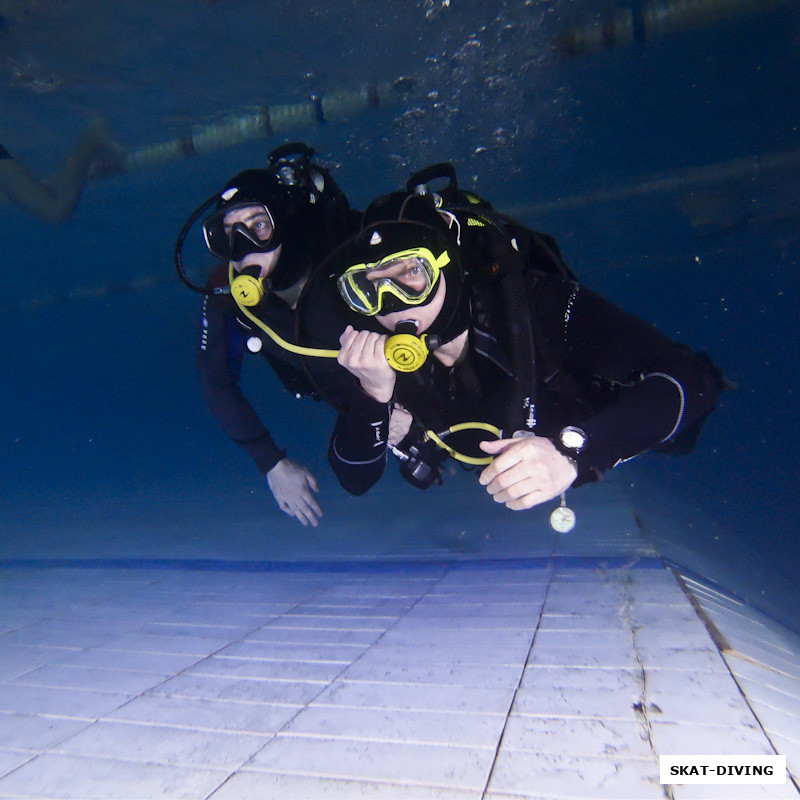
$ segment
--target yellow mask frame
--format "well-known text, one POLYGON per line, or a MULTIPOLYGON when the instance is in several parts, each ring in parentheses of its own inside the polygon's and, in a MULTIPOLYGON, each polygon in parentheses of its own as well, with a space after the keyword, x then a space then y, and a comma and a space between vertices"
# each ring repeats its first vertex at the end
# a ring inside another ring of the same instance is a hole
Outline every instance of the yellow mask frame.
POLYGON ((361 263, 349 267, 337 280, 337 287, 342 298, 351 310, 366 316, 374 316, 381 311, 384 295, 391 294, 408 306, 421 305, 427 301, 433 288, 437 285, 441 269, 451 261, 449 253, 445 250, 437 257, 427 248, 420 247, 394 252, 375 262, 361 263), (377 284, 373 284, 366 276, 371 272, 379 271, 386 268, 394 261, 417 260, 425 270, 427 281, 425 291, 416 292, 403 286, 401 282, 389 277, 378 279, 377 284))

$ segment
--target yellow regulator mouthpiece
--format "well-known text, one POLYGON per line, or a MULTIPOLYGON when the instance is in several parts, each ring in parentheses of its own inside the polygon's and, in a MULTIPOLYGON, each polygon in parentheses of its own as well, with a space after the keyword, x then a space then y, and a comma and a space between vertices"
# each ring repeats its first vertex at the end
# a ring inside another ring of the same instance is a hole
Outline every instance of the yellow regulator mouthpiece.
POLYGON ((424 337, 421 338, 413 334, 407 333, 397 333, 388 338, 384 347, 384 352, 390 366, 396 371, 405 373, 417 371, 424 363, 427 358, 429 350, 424 337))
POLYGON ((238 305, 248 307, 248 308, 257 306, 263 298, 265 293, 263 281, 256 277, 245 274, 240 274, 234 278, 230 283, 231 287, 231 294, 238 305))

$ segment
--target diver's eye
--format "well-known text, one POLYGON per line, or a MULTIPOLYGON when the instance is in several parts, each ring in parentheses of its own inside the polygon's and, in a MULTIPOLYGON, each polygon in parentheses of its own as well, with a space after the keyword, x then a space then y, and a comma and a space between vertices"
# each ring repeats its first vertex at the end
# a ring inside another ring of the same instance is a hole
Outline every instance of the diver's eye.
POLYGON ((271 236, 273 229, 271 222, 266 218, 256 218, 248 226, 251 231, 261 240, 267 240, 271 236))

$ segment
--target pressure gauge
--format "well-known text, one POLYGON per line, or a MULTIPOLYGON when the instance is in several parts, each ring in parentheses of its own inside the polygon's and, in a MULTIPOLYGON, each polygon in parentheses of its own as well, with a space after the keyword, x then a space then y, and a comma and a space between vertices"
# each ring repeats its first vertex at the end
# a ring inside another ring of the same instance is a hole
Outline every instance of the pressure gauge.
POLYGON ((549 519, 552 528, 559 533, 568 533, 573 530, 576 524, 576 515, 574 511, 566 506, 565 496, 562 493, 561 500, 561 504, 552 511, 549 519))

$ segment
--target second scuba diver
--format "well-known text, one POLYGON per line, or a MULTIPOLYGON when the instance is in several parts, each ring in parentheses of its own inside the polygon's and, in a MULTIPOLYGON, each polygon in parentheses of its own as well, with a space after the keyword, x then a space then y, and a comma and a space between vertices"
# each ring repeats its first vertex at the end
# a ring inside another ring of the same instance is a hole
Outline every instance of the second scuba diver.
MULTIPOLYGON (((390 450, 400 457, 403 476, 422 489, 439 480, 447 456, 481 467, 480 482, 495 501, 517 511, 557 498, 570 487, 599 479, 601 473, 648 450, 683 453, 691 449, 704 419, 715 407, 725 383, 720 371, 704 354, 697 354, 579 284, 561 259, 555 241, 495 212, 488 203, 458 189, 451 165, 437 165, 411 178, 407 191, 380 197, 365 213, 361 233, 340 248, 306 289, 301 316, 308 342, 330 346, 339 333, 339 362, 353 377, 349 390, 337 390, 339 414, 329 447, 329 461, 344 488, 355 495, 367 491, 382 475, 390 450), (439 169, 451 182, 441 196, 430 192, 425 181, 439 169), (322 317, 339 320, 324 340, 319 321, 322 317)), ((307 360, 312 371, 318 359, 307 360)))
POLYGON ((266 479, 279 508, 305 525, 317 525, 321 510, 313 494, 318 490, 317 480, 308 468, 290 459, 275 441, 238 385, 245 353, 262 353, 286 388, 296 395, 315 395, 297 354, 290 351, 295 335, 295 309, 302 287, 326 255, 356 230, 358 217, 326 169, 312 162, 313 150, 302 144, 289 142, 270 153, 267 169, 247 169, 230 179, 222 190, 196 210, 181 231, 176 248, 177 269, 184 282, 204 295, 196 356, 203 396, 210 411, 227 435, 249 454, 266 479), (204 286, 195 285, 187 276, 182 263, 183 243, 191 227, 213 206, 214 210, 202 224, 207 249, 222 261, 204 286), (284 343, 276 344, 272 333, 284 343))

